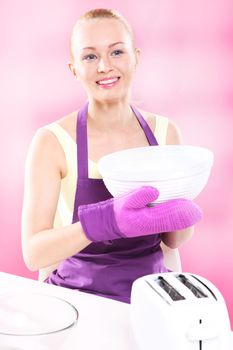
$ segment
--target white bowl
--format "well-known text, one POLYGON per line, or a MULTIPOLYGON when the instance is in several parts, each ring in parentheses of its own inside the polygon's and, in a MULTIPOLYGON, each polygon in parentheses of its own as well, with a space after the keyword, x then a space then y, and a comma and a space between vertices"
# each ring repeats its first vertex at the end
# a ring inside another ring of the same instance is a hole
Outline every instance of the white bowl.
POLYGON ((158 189, 160 193, 158 200, 155 202, 162 202, 170 199, 179 198, 194 199, 204 188, 208 180, 213 162, 213 153, 209 150, 205 148, 193 146, 175 145, 168 145, 164 146, 152 146, 135 148, 113 153, 103 157, 98 161, 98 168, 105 184, 111 194, 115 197, 125 193, 135 188, 145 185, 152 186, 158 189))
POLYGON ((58 349, 63 345, 67 338, 71 333, 78 320, 78 311, 72 304, 62 299, 48 295, 38 294, 29 294, 11 293, 11 294, 0 295, 0 349, 4 349, 43 350, 58 349))

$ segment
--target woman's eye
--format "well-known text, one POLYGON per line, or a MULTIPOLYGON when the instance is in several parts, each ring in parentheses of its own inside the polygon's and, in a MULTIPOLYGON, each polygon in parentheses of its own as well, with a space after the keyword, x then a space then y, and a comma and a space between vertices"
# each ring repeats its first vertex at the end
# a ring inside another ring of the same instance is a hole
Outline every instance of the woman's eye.
POLYGON ((84 58, 82 59, 89 61, 94 60, 96 57, 96 55, 92 54, 91 54, 84 56, 84 58))
POLYGON ((122 54, 124 52, 121 50, 114 50, 112 53, 113 56, 118 56, 122 54))

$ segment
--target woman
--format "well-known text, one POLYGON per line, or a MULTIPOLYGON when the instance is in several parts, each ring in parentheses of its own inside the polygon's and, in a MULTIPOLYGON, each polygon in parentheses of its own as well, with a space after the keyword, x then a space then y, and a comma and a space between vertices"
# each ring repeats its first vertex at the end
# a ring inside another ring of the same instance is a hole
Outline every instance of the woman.
POLYGON ((45 271, 47 275, 40 276, 47 282, 100 295, 126 302, 130 301, 131 284, 137 278, 145 274, 168 271, 164 264, 161 243, 172 249, 179 246, 193 234, 193 225, 202 218, 201 210, 191 201, 179 199, 160 204, 150 209, 147 204, 156 199, 159 194, 155 188, 143 187, 118 198, 112 199, 98 173, 96 162, 104 155, 124 149, 153 145, 160 143, 179 144, 180 140, 179 132, 176 126, 165 118, 143 111, 139 111, 130 104, 131 85, 140 55, 140 50, 135 47, 131 28, 124 18, 115 11, 103 9, 91 10, 78 20, 73 29, 71 37, 71 59, 69 67, 74 77, 82 83, 88 97, 88 103, 76 111, 38 130, 32 142, 27 159, 24 202, 22 220, 22 245, 25 262, 29 269, 45 271), (48 275, 48 267, 52 273, 48 275))

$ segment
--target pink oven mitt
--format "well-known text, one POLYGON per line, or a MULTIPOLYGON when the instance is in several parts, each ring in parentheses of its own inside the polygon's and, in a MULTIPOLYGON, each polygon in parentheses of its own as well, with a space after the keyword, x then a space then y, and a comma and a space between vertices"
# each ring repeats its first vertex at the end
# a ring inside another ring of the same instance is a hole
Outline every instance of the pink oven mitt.
POLYGON ((157 199, 159 195, 158 189, 148 186, 143 186, 118 197, 112 198, 108 200, 92 204, 84 205, 80 206, 78 210, 79 220, 88 239, 92 241, 98 241, 111 240, 119 238, 126 238, 148 235, 165 232, 170 232, 183 229, 193 225, 199 221, 202 217, 202 211, 195 203, 187 199, 175 199, 149 206, 149 204, 157 199))

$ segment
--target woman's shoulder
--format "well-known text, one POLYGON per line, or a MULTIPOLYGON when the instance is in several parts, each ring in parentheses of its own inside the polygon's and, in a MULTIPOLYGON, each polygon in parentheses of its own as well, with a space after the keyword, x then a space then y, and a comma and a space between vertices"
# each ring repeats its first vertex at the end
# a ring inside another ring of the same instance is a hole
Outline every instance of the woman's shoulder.
POLYGON ((63 147, 61 142, 61 139, 56 131, 56 127, 61 130, 57 130, 64 133, 69 138, 71 137, 75 139, 76 112, 72 112, 58 119, 51 123, 45 125, 37 129, 35 133, 32 138, 29 148, 28 153, 28 158, 35 159, 38 161, 44 161, 47 159, 51 162, 55 163, 61 171, 63 178, 66 173, 66 160, 63 147))
POLYGON ((58 124, 62 127, 67 131, 69 132, 70 131, 76 130, 77 113, 78 111, 76 110, 58 119, 56 122, 58 124))
POLYGON ((76 130, 76 125, 77 111, 75 111, 70 113, 55 120, 54 121, 44 125, 37 129, 33 139, 38 140, 38 142, 52 142, 56 140, 56 133, 62 130, 71 137, 75 140, 76 130))
POLYGON ((153 132, 154 132, 156 127, 160 124, 162 125, 166 125, 167 131, 166 140, 166 144, 180 144, 181 142, 181 133, 179 128, 177 124, 172 120, 168 117, 163 115, 148 111, 143 110, 138 108, 147 122, 153 132))
POLYGON ((139 108, 138 109, 141 113, 144 118, 151 128, 153 130, 154 130, 156 126, 156 121, 157 123, 159 119, 160 120, 169 121, 168 117, 161 115, 160 114, 149 111, 139 108))
POLYGON ((52 124, 56 126, 57 125, 62 128, 65 132, 69 134, 74 141, 75 141, 76 137, 76 127, 77 115, 77 111, 74 111, 58 119, 53 123, 52 124))

